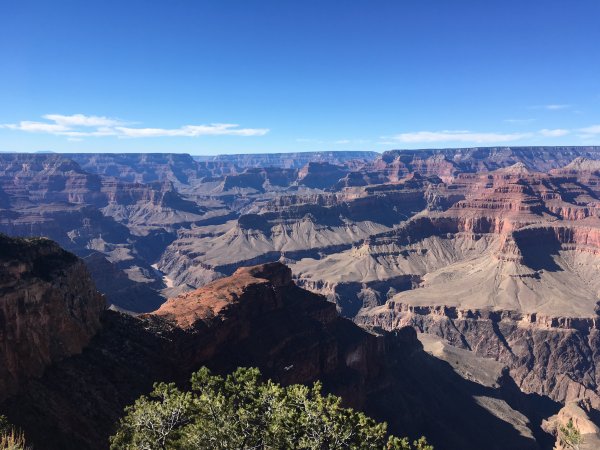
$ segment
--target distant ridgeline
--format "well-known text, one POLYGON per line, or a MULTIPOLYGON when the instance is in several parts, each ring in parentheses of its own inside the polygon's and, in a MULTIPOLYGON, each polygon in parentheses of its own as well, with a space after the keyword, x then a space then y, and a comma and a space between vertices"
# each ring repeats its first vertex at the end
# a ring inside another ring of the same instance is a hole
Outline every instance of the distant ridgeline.
POLYGON ((380 154, 376 152, 368 151, 324 151, 322 152, 300 152, 286 153, 242 154, 220 155, 211 156, 193 155, 194 160, 202 162, 217 162, 230 163, 241 168, 256 168, 273 167, 291 169, 299 169, 311 162, 319 162, 340 165, 353 160, 368 162, 375 160, 380 154))

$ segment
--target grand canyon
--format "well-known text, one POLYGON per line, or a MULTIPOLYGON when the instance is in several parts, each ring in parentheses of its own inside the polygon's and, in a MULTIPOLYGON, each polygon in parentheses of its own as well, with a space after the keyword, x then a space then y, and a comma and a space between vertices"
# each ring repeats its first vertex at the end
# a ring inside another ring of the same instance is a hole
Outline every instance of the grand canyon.
POLYGON ((22 430, 36 449, 105 449, 125 406, 151 390, 153 381, 173 381, 181 385, 202 365, 224 374, 240 367, 258 367, 265 376, 284 385, 322 381, 325 390, 340 396, 345 404, 385 422, 396 435, 425 436, 436 449, 561 449, 560 430, 569 419, 583 436, 582 450, 600 446, 600 277, 600 147, 485 147, 448 149, 227 155, 210 157, 171 153, 113 154, 0 153, 0 277, 3 295, 0 299, 0 412, 22 430))
POLYGON ((9 0, 0 4, 0 450, 600 450, 600 113, 599 0, 379 1, 178 0, 174 1, 120 0, 9 0))

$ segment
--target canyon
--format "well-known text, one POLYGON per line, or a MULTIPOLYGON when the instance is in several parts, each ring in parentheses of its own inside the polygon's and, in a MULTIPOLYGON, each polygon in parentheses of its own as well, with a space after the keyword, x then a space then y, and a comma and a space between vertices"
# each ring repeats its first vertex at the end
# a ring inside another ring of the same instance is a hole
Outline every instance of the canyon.
POLYGON ((600 418, 600 147, 502 147, 371 152, 328 152, 200 157, 178 154, 0 154, 0 232, 29 239, 2 238, 3 298, 0 326, 6 364, 0 375, 0 409, 45 448, 103 448, 123 408, 159 380, 184 381, 203 364, 223 373, 245 364, 260 367, 265 376, 286 384, 321 380, 328 391, 341 395, 345 402, 388 422, 396 435, 426 435, 439 448, 553 448, 558 421, 575 418, 593 443, 600 418))
MULTIPOLYGON (((543 416, 560 412, 558 404, 530 398, 518 391, 499 365, 480 375, 481 382, 468 381, 438 359, 425 352, 412 326, 390 332, 363 329, 337 313, 336 306, 321 296, 297 287, 293 281, 291 270, 280 262, 256 266, 238 269, 234 274, 168 300, 157 311, 136 316, 98 308, 98 295, 94 290, 78 292, 78 302, 90 314, 93 337, 88 329, 78 328, 77 332, 49 334, 50 341, 61 340, 66 344, 60 359, 50 359, 49 347, 38 348, 45 371, 21 373, 19 388, 9 392, 3 386, 0 408, 12 422, 23 429, 36 448, 51 449, 105 448, 124 407, 152 388, 153 382, 161 380, 175 381, 183 385, 191 372, 204 365, 219 373, 227 373, 239 366, 259 367, 264 376, 284 384, 321 382, 325 390, 341 396, 346 405, 361 409, 381 420, 386 420, 395 432, 416 436, 424 433, 440 448, 536 448, 541 435, 550 443, 552 437, 541 428, 543 416), (461 408, 461 414, 449 418, 446 413, 452 408, 461 408), (466 433, 470 426, 480 431, 466 433), (434 402, 441 408, 430 408, 434 402)), ((55 283, 48 294, 48 304, 58 313, 68 317, 72 308, 59 294, 63 285, 55 283)), ((16 246, 57 246, 47 241, 12 240, 16 246)), ((86 273, 70 273, 63 275, 85 284, 91 281, 86 273)), ((21 344, 32 348, 38 337, 29 333, 20 339, 21 344)), ((29 311, 24 311, 34 329, 41 317, 29 311)), ((47 263, 55 262, 54 255, 43 255, 38 258, 47 263)), ((68 255, 72 264, 82 265, 73 255, 68 255)), ((36 286, 37 280, 29 279, 27 288, 36 286)))

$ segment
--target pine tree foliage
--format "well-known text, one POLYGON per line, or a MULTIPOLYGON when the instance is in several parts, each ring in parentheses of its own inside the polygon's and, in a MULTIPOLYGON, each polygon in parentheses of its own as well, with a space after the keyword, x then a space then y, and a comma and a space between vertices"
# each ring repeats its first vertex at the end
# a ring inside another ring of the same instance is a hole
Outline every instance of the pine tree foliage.
POLYGON ((126 416, 120 421, 117 433, 111 439, 111 449, 170 450, 210 449, 219 450, 243 449, 270 450, 280 449, 333 450, 339 449, 374 450, 434 450, 423 438, 411 444, 408 439, 388 436, 386 423, 378 423, 364 414, 341 406, 341 399, 333 395, 323 395, 320 383, 316 383, 311 387, 296 385, 284 387, 270 381, 262 382, 258 369, 240 368, 225 378, 211 374, 208 369, 204 368, 192 375, 190 392, 184 392, 176 388, 174 384, 156 383, 150 396, 143 396, 126 409, 126 416))
POLYGON ((583 439, 579 430, 574 424, 572 419, 569 419, 566 425, 559 427, 559 439, 562 446, 566 449, 579 450, 580 446, 583 442, 583 439))

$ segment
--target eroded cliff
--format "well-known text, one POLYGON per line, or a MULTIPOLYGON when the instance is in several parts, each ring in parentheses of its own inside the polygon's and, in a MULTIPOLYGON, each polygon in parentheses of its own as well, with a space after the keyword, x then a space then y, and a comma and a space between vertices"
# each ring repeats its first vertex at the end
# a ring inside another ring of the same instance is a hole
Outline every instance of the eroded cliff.
POLYGON ((48 365, 80 352, 100 328, 100 315, 104 307, 104 299, 96 290, 82 261, 53 242, 45 239, 17 239, 0 234, 0 400, 16 392, 29 379, 41 376, 48 365))

